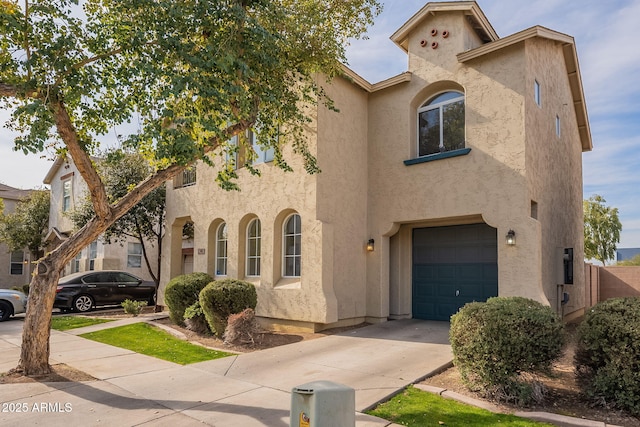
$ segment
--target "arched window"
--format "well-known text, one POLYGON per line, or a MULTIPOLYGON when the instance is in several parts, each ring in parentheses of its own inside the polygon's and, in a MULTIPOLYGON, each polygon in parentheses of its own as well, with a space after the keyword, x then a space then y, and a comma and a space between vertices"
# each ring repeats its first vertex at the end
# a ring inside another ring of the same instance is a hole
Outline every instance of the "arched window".
POLYGON ((300 277, 301 265, 301 217, 297 214, 292 214, 285 220, 283 230, 283 240, 284 244, 283 257, 283 277, 300 277))
POLYGON ((440 94, 423 104, 418 111, 418 155, 419 157, 465 148, 465 115, 464 94, 452 91, 448 91, 440 94))
POLYGON ((261 224, 260 220, 256 218, 251 221, 247 229, 246 276, 260 276, 261 248, 261 224))
POLYGON ((227 276, 227 225, 223 222, 218 228, 216 234, 216 275, 223 276, 227 276))

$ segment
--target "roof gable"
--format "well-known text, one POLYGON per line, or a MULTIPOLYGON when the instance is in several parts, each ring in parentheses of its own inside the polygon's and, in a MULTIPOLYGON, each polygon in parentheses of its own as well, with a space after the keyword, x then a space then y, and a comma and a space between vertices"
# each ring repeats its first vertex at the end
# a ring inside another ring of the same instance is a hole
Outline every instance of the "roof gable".
POLYGON ((408 41, 410 33, 426 19, 431 15, 440 12, 463 11, 470 25, 481 40, 485 43, 491 42, 499 39, 497 34, 480 8, 475 1, 453 1, 451 2, 432 2, 428 3, 419 11, 415 14, 399 29, 389 38, 407 53, 408 51, 408 41))

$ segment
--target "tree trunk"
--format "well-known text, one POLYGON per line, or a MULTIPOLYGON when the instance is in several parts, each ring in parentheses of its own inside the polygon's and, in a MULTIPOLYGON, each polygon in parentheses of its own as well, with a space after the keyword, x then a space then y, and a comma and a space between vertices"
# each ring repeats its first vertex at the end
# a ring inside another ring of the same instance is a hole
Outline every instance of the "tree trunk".
POLYGON ((49 343, 52 310, 55 297, 55 288, 58 282, 60 269, 53 267, 57 264, 51 261, 55 261, 56 256, 52 256, 45 265, 44 260, 37 265, 37 272, 33 276, 30 284, 27 310, 28 314, 25 318, 23 333, 20 359, 17 370, 28 376, 47 374, 51 372, 49 361, 50 350, 49 343))

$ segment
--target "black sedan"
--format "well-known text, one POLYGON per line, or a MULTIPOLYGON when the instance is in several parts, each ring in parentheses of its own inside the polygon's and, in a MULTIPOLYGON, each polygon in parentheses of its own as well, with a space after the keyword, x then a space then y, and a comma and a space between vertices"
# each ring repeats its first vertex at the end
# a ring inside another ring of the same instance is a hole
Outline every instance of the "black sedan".
POLYGON ((130 273, 119 271, 87 271, 68 275, 61 278, 58 283, 54 306, 65 311, 72 310, 80 312, 86 312, 96 306, 109 305, 119 305, 125 300, 147 301, 150 306, 155 303, 154 297, 156 289, 154 282, 146 282, 130 273))

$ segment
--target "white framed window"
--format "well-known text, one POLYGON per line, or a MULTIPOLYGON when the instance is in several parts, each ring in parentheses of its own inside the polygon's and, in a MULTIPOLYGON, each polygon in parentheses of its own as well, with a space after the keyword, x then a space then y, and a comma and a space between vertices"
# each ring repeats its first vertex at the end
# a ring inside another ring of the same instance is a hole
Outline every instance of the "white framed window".
POLYGON ((71 184, 71 179, 66 179, 68 180, 63 181, 62 187, 63 185, 62 206, 62 211, 65 212, 69 211, 71 208, 71 195, 72 189, 71 184))
POLYGON ((253 149, 256 153, 256 158, 253 162, 253 164, 266 163, 274 160, 275 152, 273 148, 264 149, 259 143, 258 138, 258 133, 249 130, 249 136, 253 149))
POLYGON ((82 251, 80 251, 74 258, 72 262, 71 272, 74 273, 79 272, 80 270, 80 263, 82 256, 82 251))
POLYGON ((556 134, 559 138, 561 135, 561 120, 559 116, 560 115, 556 115, 555 120, 555 126, 556 134))
POLYGON ((246 265, 246 276, 253 277, 260 276, 261 250, 261 224, 260 220, 256 218, 251 221, 247 229, 247 242, 246 265))
POLYGON ((227 276, 227 241, 228 237, 227 232, 227 226, 224 222, 220 224, 216 232, 216 276, 227 276))
POLYGON ((292 214, 285 220, 283 228, 283 277, 300 277, 301 269, 301 217, 297 214, 292 214))
POLYGON ((10 259, 10 275, 23 275, 24 271, 24 266, 25 262, 24 251, 12 251, 10 259))
POLYGON ((142 244, 138 242, 128 242, 127 263, 127 267, 132 268, 142 268, 142 257, 143 253, 142 248, 142 244))
POLYGON ((540 83, 536 80, 534 80, 534 97, 535 103, 539 106, 541 106, 541 88, 540 83))
POLYGON ((89 257, 88 255, 89 261, 89 270, 92 270, 91 271, 95 269, 95 260, 97 257, 97 241, 93 241, 89 246, 89 257))
POLYGON ((453 91, 448 91, 438 95, 423 104, 418 110, 418 157, 465 148, 465 99, 464 94, 453 91))

